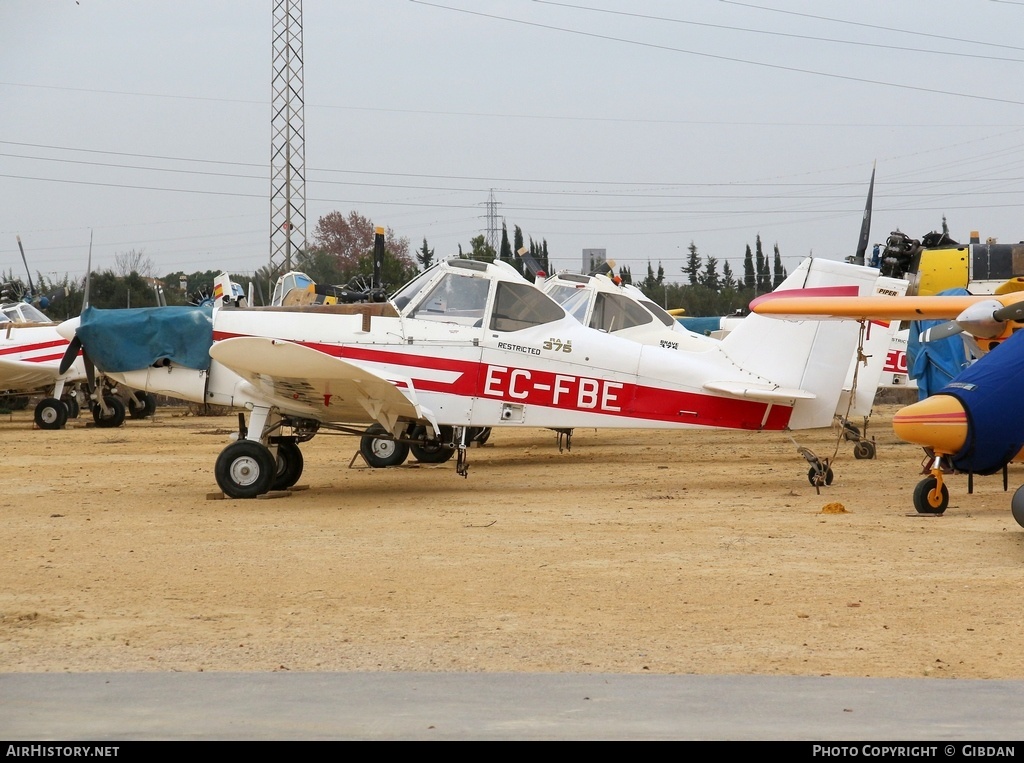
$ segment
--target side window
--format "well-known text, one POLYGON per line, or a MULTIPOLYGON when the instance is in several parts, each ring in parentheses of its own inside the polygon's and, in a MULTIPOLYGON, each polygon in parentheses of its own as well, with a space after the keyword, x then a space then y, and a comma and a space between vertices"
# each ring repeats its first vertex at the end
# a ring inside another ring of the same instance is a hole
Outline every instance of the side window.
POLYGON ((621 295, 598 293, 594 311, 591 320, 591 327, 611 333, 636 326, 644 325, 653 322, 654 318, 645 310, 633 301, 621 295))
POLYGON ((489 325, 491 330, 509 332, 544 324, 564 318, 565 314, 563 309, 532 285, 502 281, 498 282, 495 302, 489 325))
POLYGON ((486 279, 447 273, 424 297, 409 317, 424 320, 435 320, 469 326, 478 325, 482 320, 486 307, 490 281, 486 279))

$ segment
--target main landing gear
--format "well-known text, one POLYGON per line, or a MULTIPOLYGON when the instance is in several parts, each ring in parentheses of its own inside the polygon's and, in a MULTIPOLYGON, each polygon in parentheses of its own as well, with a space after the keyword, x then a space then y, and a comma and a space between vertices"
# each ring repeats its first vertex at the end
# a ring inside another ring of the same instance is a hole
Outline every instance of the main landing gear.
POLYGON ((483 442, 489 434, 489 429, 442 426, 438 437, 434 437, 432 428, 421 425, 411 425, 396 438, 380 424, 375 424, 361 432, 342 426, 329 425, 314 421, 286 419, 273 415, 266 409, 254 409, 247 427, 243 414, 239 414, 238 438, 223 449, 216 460, 214 472, 218 485, 224 494, 232 498, 253 498, 271 491, 286 490, 296 485, 305 467, 299 444, 312 438, 322 426, 360 436, 359 452, 369 466, 376 468, 400 465, 411 455, 420 463, 441 464, 458 455, 457 474, 467 477, 468 469, 466 451, 470 442, 483 442), (278 434, 287 427, 292 430, 292 435, 278 434), (258 439, 249 437, 249 431, 262 434, 258 439))

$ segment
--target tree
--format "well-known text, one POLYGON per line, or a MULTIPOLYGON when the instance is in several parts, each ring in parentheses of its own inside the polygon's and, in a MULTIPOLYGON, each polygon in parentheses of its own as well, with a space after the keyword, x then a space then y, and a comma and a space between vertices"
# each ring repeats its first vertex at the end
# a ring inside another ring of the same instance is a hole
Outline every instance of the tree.
POLYGON ((701 258, 695 244, 692 240, 687 250, 689 253, 686 266, 682 270, 688 276, 689 284, 692 286, 698 285, 700 279, 701 263, 701 258))
POLYGON ((502 236, 500 246, 499 260, 510 263, 514 261, 513 253, 510 241, 509 241, 507 228, 504 221, 502 223, 502 236))
POLYGON ((429 248, 428 247, 427 240, 424 236, 422 247, 417 252, 416 257, 422 270, 428 269, 433 264, 434 250, 429 248))
POLYGON ((717 258, 709 255, 706 260, 706 265, 703 273, 700 278, 700 285, 709 290, 717 293, 721 287, 719 275, 717 271, 717 258))
POLYGON ((729 290, 734 291, 737 289, 737 283, 734 275, 728 261, 726 261, 723 266, 723 273, 721 283, 721 287, 723 291, 729 290))
POLYGON ((761 239, 758 233, 755 243, 756 271, 756 294, 764 294, 772 291, 771 282, 771 271, 767 260, 763 252, 761 239))
POLYGON ((152 277, 154 268, 152 261, 149 257, 145 257, 143 251, 137 251, 133 249, 128 252, 120 253, 115 254, 114 258, 116 274, 122 277, 126 277, 132 273, 136 273, 144 277, 152 277))
POLYGON ((756 287, 756 274, 754 266, 752 251, 749 245, 746 246, 744 261, 744 276, 743 287, 751 291, 755 291, 756 287))
POLYGON ((493 262, 497 254, 493 248, 488 244, 484 235, 480 234, 470 240, 471 252, 470 259, 486 262, 493 262))
POLYGON ((772 282, 773 290, 779 287, 785 279, 787 275, 786 271, 782 263, 778 242, 774 246, 773 284, 772 282))
MULTIPOLYGON (((319 218, 313 237, 313 246, 336 258, 338 262, 338 272, 342 274, 341 282, 345 282, 356 275, 369 275, 361 272, 361 263, 366 255, 372 255, 375 235, 375 227, 371 221, 354 211, 350 212, 347 217, 336 211, 319 218)), ((392 229, 387 229, 384 234, 391 256, 397 258, 403 268, 416 266, 410 254, 408 239, 396 237, 392 229)))

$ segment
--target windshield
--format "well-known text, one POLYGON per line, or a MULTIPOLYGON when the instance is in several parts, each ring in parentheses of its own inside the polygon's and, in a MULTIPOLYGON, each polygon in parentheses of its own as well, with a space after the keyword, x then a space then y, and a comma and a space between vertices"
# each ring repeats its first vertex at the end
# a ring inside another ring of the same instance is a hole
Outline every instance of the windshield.
POLYGON ((435 283, 419 302, 409 316, 417 319, 441 321, 469 326, 478 326, 482 324, 482 319, 486 308, 490 283, 489 279, 451 273, 447 273, 435 283))
POLYGON ((429 268, 416 276, 399 289, 392 297, 392 301, 400 311, 409 304, 423 287, 433 274, 433 269, 429 268))

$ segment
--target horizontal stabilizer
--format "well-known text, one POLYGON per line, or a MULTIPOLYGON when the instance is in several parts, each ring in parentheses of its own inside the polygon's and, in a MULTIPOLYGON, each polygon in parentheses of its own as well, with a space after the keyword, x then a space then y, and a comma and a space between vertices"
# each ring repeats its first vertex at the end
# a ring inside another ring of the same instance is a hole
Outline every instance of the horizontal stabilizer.
POLYGON ((729 381, 709 381, 702 386, 709 391, 717 392, 740 398, 753 399, 769 402, 789 402, 799 399, 816 399, 816 394, 800 389, 779 387, 767 384, 759 384, 729 381))

